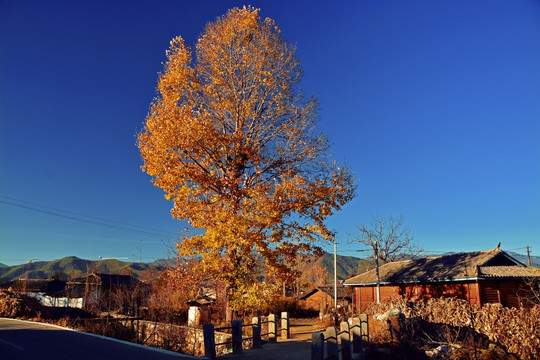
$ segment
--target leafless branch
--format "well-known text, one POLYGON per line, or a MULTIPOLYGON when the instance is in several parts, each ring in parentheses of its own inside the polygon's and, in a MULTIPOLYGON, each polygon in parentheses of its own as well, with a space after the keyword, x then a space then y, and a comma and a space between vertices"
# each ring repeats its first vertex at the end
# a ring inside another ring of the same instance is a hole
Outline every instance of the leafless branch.
POLYGON ((422 250, 409 230, 404 227, 404 220, 403 216, 396 218, 391 215, 388 219, 378 216, 373 216, 371 222, 366 225, 357 225, 358 234, 355 240, 360 243, 373 250, 374 256, 385 263, 397 261, 417 256, 422 252, 422 250))

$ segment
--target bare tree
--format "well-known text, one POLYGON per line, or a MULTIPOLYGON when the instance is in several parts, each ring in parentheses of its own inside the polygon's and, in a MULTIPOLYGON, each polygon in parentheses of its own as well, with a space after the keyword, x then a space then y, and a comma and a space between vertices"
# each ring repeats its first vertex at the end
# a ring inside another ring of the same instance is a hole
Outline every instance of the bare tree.
POLYGON ((517 296, 520 297, 522 304, 527 307, 530 306, 534 306, 534 304, 540 304, 540 277, 530 277, 523 279, 523 284, 519 288, 517 292, 517 296))
POLYGON ((404 220, 403 216, 395 217, 391 216, 387 219, 380 216, 372 216, 372 220, 369 224, 363 225, 357 225, 358 234, 355 240, 360 243, 373 250, 374 258, 385 263, 397 261, 419 255, 422 251, 418 244, 409 230, 404 225, 404 220))

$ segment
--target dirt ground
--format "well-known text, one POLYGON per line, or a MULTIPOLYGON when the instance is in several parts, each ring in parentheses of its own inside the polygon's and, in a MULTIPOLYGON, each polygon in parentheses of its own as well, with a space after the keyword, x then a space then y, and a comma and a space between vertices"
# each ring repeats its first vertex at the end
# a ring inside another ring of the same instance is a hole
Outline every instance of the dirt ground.
POLYGON ((320 325, 317 325, 317 318, 307 318, 303 319, 290 319, 290 326, 291 336, 293 340, 311 340, 312 333, 318 331, 324 331, 324 329, 320 328, 320 325))

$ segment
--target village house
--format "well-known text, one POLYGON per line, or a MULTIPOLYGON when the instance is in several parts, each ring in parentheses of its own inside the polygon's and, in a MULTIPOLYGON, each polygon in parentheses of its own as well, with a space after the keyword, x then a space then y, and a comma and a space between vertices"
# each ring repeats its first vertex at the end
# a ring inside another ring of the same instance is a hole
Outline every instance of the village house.
POLYGON ((133 291, 137 289, 141 290, 144 284, 130 275, 105 274, 101 273, 91 273, 80 277, 72 279, 67 282, 66 292, 69 297, 83 297, 86 305, 98 305, 106 307, 114 307, 118 306, 123 307, 125 302, 130 302, 133 295, 133 291))
POLYGON ((201 287, 198 292, 195 298, 188 301, 189 308, 188 315, 188 326, 197 326, 202 323, 209 322, 210 316, 210 311, 209 309, 210 305, 214 304, 216 300, 216 291, 215 287, 208 286, 212 281, 207 281, 207 286, 201 287))
MULTIPOLYGON (((380 297, 381 301, 396 295, 401 295, 411 298, 454 297, 468 300, 471 304, 481 306, 487 303, 498 303, 510 307, 526 307, 532 304, 528 299, 527 292, 531 290, 529 284, 533 280, 540 280, 540 269, 526 266, 502 250, 498 246, 492 250, 453 254, 387 263, 379 267, 379 277, 380 297)), ((377 301, 377 281, 376 268, 346 280, 343 285, 353 288, 353 305, 356 312, 364 312, 369 304, 377 301)))
MULTIPOLYGON (((334 286, 318 286, 304 293, 299 299, 299 303, 302 308, 307 309, 316 310, 323 314, 328 313, 334 306, 334 286)), ((337 288, 338 307, 346 308, 351 302, 351 297, 346 295, 346 289, 340 284, 337 288)))
POLYGON ((101 274, 103 273, 91 273, 65 281, 54 279, 18 279, 0 285, 0 288, 7 289, 11 288, 13 291, 33 297, 39 300, 43 305, 51 307, 71 307, 82 308, 87 305, 113 308, 117 307, 121 310, 129 305, 137 296, 141 297, 149 286, 142 283, 131 275, 101 274), (139 292, 136 294, 132 293, 135 291, 139 292))
POLYGON ((0 288, 5 289, 10 289, 18 293, 26 295, 37 299, 42 305, 50 307, 65 307, 82 308, 84 303, 83 297, 75 298, 66 297, 65 291, 66 289, 66 281, 55 279, 26 279, 20 278, 0 285, 0 288))

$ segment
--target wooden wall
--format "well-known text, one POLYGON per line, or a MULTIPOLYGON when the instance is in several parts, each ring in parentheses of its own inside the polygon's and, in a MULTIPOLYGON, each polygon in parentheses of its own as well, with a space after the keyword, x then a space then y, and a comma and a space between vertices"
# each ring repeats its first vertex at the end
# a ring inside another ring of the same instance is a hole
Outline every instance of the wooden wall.
MULTIPOLYGON (((445 297, 456 297, 467 300, 476 305, 480 304, 480 300, 478 296, 478 284, 473 281, 460 283, 443 283, 421 284, 402 285, 398 286, 380 285, 381 302, 395 295, 402 295, 414 299, 420 298, 445 297)), ((354 308, 360 312, 364 312, 369 304, 376 301, 376 286, 367 286, 363 287, 354 287, 354 308)))
MULTIPOLYGON (((508 307, 530 307, 534 304, 523 299, 518 294, 526 292, 525 286, 523 281, 517 280, 493 279, 495 280, 483 280, 477 281, 419 284, 403 285, 397 286, 381 285, 380 289, 382 301, 396 295, 402 295, 414 299, 421 298, 444 297, 455 297, 467 300, 472 304, 480 306, 487 303, 498 303, 508 307)), ((353 302, 355 311, 361 313, 365 311, 369 304, 376 301, 376 286, 354 287, 353 302)))
POLYGON ((325 310, 329 308, 333 308, 334 304, 333 297, 320 290, 318 290, 313 294, 301 301, 303 302, 301 306, 307 309, 313 309, 318 311, 325 310))
MULTIPOLYGON (((376 286, 368 286, 364 287, 355 287, 354 290, 353 297, 354 309, 360 309, 360 313, 365 312, 368 305, 373 302, 376 302, 377 296, 376 291, 376 286)), ((380 293, 381 301, 400 294, 399 291, 399 287, 395 286, 380 286, 380 293)))
POLYGON ((481 291, 482 304, 487 303, 500 303, 504 306, 513 307, 519 307, 522 305, 518 295, 519 289, 522 283, 516 280, 508 280, 503 282, 494 280, 487 280, 479 283, 481 291))
POLYGON ((461 299, 465 299, 471 302, 471 304, 479 304, 478 291, 478 286, 476 282, 472 281, 462 282, 422 284, 415 284, 403 286, 400 286, 400 294, 410 298, 422 298, 445 297, 456 297, 461 299))

